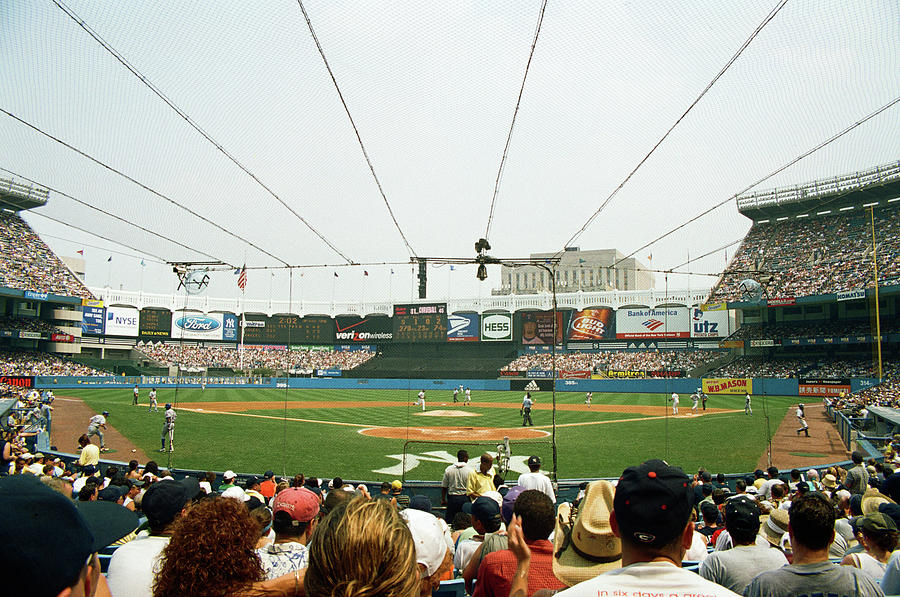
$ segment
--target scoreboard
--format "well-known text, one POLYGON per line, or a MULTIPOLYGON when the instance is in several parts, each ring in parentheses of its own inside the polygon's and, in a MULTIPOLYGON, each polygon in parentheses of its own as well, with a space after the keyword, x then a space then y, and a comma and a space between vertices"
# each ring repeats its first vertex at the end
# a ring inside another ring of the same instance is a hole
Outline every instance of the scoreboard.
POLYGON ((169 338, 172 326, 172 311, 146 308, 140 311, 139 316, 139 337, 143 339, 155 339, 160 340, 169 338))
POLYGON ((393 318, 393 342, 447 342, 447 303, 434 303, 432 304, 418 304, 394 305, 393 318))
POLYGON ((252 344, 333 344, 335 340, 335 329, 334 320, 325 316, 313 316, 301 317, 294 315, 276 315, 271 317, 261 316, 247 316, 244 327, 244 343, 252 344))

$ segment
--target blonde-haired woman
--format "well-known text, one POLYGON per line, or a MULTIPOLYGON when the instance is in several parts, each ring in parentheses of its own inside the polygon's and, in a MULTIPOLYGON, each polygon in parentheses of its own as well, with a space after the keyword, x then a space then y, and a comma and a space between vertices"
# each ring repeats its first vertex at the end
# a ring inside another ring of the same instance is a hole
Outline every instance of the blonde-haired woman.
POLYGON ((385 500, 370 501, 359 497, 336 506, 319 524, 311 538, 309 546, 309 565, 305 577, 305 589, 307 597, 369 597, 377 595, 387 597, 412 597, 418 595, 420 582, 413 539, 409 529, 394 507, 385 500))

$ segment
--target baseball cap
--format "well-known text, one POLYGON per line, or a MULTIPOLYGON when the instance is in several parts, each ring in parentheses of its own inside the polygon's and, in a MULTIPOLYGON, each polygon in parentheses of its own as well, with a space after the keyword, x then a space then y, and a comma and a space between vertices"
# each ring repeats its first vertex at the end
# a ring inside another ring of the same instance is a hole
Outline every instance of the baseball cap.
POLYGON ((507 525, 511 520, 512 515, 514 512, 514 504, 519 495, 525 490, 525 487, 520 485, 515 485, 504 495, 501 507, 501 514, 504 521, 507 525))
POLYGON ((797 483, 796 490, 801 495, 806 493, 810 491, 810 485, 805 481, 801 481, 797 483))
POLYGON ((96 474, 97 470, 95 466, 96 465, 87 465, 82 468, 82 472, 83 476, 91 476, 95 474, 96 474))
POLYGON ((268 470, 264 472, 263 478, 265 479, 269 479, 275 476, 275 475, 274 471, 268 470))
POLYGON ((201 491, 197 479, 188 477, 180 481, 164 480, 154 483, 144 493, 141 503, 141 508, 153 528, 161 528, 171 523, 188 502, 192 499, 201 491))
POLYGON ((109 416, 109 411, 104 410, 101 414, 104 416, 109 416))
POLYGON ((462 508, 463 512, 470 514, 475 518, 484 523, 494 522, 499 524, 501 520, 501 507, 494 499, 484 496, 480 496, 473 502, 464 504, 462 508))
POLYGON ((649 460, 640 465, 626 468, 619 480, 614 497, 614 510, 621 537, 638 544, 657 547, 667 544, 685 529, 693 506, 693 493, 688 476, 680 468, 671 466, 661 460, 649 460))
POLYGON ((533 455, 528 458, 527 463, 528 466, 539 466, 541 465, 541 461, 540 457, 536 455, 533 455))
POLYGON ((892 531, 897 531, 897 527, 893 519, 889 516, 881 512, 874 512, 863 517, 859 524, 860 530, 877 533, 882 533, 892 531))
POLYGON ((756 533, 759 529, 761 511, 755 499, 740 495, 725 502, 725 520, 726 528, 740 531, 756 533))
POLYGON ((166 402, 165 407, 167 410, 171 408, 172 407, 171 403, 167 403, 166 402))
POLYGON ((444 538, 444 532, 437 518, 432 514, 418 510, 409 508, 400 512, 400 516, 405 520, 414 540, 417 564, 422 564, 426 569, 426 575, 430 577, 435 574, 445 559, 448 549, 448 545, 444 538))
POLYGON ((319 513, 320 507, 318 496, 307 488, 292 487, 283 490, 276 495, 273 504, 273 513, 281 512, 285 512, 289 514, 293 520, 300 522, 309 522, 319 513))
POLYGON ((110 485, 102 490, 98 493, 98 499, 102 501, 113 502, 117 502, 124 494, 119 486, 110 485))
POLYGON ((395 480, 391 482, 392 489, 402 489, 402 482, 399 480, 395 480))
POLYGON ((261 483, 261 479, 259 477, 255 476, 250 476, 252 477, 247 478, 245 483, 245 487, 248 488, 252 487, 253 485, 261 483))
POLYGON ((27 579, 28 593, 36 595, 56 595, 76 580, 90 555, 133 531, 138 525, 137 515, 119 505, 102 502, 86 502, 77 508, 71 500, 45 485, 32 475, 14 475, 0 478, 0 508, 5 513, 0 519, 0 540, 4 545, 15 546, 4 553, 4 569, 16 571, 23 579, 27 579), (53 574, 47 574, 47 562, 53 562, 53 574))
POLYGON ((423 495, 414 495, 410 500, 409 508, 422 511, 424 512, 431 513, 432 507, 431 500, 427 496, 423 495))
POLYGON ((590 482, 585 490, 585 496, 580 502, 573 520, 573 509, 570 503, 559 504, 553 538, 555 555, 552 565, 553 572, 557 579, 569 586, 591 579, 602 573, 612 569, 621 567, 621 540, 612 533, 610 522, 610 513, 613 508, 613 487, 607 480, 590 482))
POLYGON ((234 471, 230 470, 226 470, 223 474, 223 479, 235 479, 237 475, 234 471))

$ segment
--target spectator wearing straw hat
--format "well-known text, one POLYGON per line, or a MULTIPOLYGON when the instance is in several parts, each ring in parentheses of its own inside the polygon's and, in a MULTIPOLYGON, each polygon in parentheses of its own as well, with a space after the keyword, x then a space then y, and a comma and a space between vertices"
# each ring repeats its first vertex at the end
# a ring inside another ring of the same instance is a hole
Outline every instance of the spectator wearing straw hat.
POLYGON ((733 592, 680 567, 684 554, 693 541, 694 529, 690 519, 693 506, 693 496, 689 478, 680 468, 672 467, 660 460, 650 460, 640 465, 627 468, 620 477, 613 500, 613 510, 609 518, 610 530, 621 540, 622 554, 622 568, 610 571, 578 584, 560 593, 564 597, 595 597, 603 594, 612 595, 655 594, 676 595, 699 594, 711 597, 735 596, 733 592))

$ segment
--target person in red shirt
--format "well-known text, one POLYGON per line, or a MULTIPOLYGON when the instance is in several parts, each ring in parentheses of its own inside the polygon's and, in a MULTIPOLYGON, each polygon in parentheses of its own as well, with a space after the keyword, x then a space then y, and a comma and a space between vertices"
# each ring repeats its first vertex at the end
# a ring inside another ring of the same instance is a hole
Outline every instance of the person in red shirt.
POLYGON ((269 469, 264 475, 264 479, 260 484, 259 492, 267 499, 271 499, 275 494, 277 484, 274 479, 275 473, 269 469))
MULTIPOLYGON (((530 566, 528 574, 527 595, 531 595, 540 589, 562 589, 566 586, 555 577, 552 567, 553 555, 553 545, 547 538, 553 530, 555 522, 555 506, 547 495, 537 490, 526 490, 521 493, 514 503, 513 512, 521 522, 521 529, 526 543, 531 553, 530 566)), ((517 557, 510 549, 489 553, 483 560, 478 570, 478 580, 473 597, 507 597, 518 566, 517 557)))

